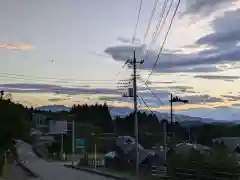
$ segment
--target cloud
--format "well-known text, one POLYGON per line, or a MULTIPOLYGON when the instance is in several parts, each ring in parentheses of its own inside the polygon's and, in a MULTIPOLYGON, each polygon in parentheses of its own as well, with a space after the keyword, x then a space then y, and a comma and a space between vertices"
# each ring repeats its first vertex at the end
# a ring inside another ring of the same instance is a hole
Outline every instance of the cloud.
POLYGON ((17 50, 32 50, 33 48, 33 46, 28 44, 22 43, 17 43, 9 44, 11 43, 6 43, 4 44, 0 44, 0 49, 4 49, 17 50))
MULTIPOLYGON (((240 60, 240 47, 233 47, 228 49, 223 50, 215 49, 210 49, 204 50, 198 53, 180 54, 182 53, 162 53, 155 69, 155 71, 164 73, 165 72, 171 73, 178 72, 214 72, 222 70, 215 65, 218 64, 222 64, 228 62, 234 62, 240 60)), ((110 47, 105 50, 105 54, 106 53, 112 56, 112 58, 118 61, 125 61, 132 57, 133 52, 134 48, 133 46, 116 46, 114 47, 110 47)), ((156 60, 157 52, 149 52, 145 51, 145 46, 140 46, 136 48, 135 46, 137 59, 144 59, 145 61, 143 65, 138 67, 142 69, 147 69, 151 70, 153 65, 156 60)))
POLYGON ((97 100, 109 102, 118 101, 125 101, 127 98, 124 99, 123 97, 119 96, 101 96, 97 98, 99 99, 97 100))
MULTIPOLYGON (((240 26, 236 22, 240 22, 240 9, 238 10, 230 10, 225 12, 223 16, 217 16, 212 20, 211 24, 212 32, 208 33, 197 39, 195 43, 179 49, 182 49, 191 47, 195 51, 187 53, 180 51, 170 51, 164 50, 161 54, 157 65, 155 69, 156 72, 166 73, 185 72, 214 72, 225 71, 218 66, 226 63, 235 65, 234 64, 240 61, 240 26), (195 50, 200 47, 207 47, 205 48, 199 48, 202 50, 195 50)), ((150 52, 146 50, 146 46, 142 45, 137 46, 127 45, 120 46, 113 46, 106 48, 105 53, 111 56, 114 60, 119 61, 125 61, 132 57, 134 48, 136 52, 137 59, 144 59, 145 63, 138 68, 144 69, 151 70, 158 54, 158 51, 152 51, 150 52)), ((201 0, 196 2, 194 7, 200 7, 198 6, 207 7, 216 4, 222 4, 224 0, 201 0), (219 3, 216 1, 221 1, 219 3)), ((197 8, 192 7, 190 12, 197 8)))
POLYGON ((186 0, 186 7, 184 12, 183 15, 196 15, 206 16, 210 14, 219 10, 220 9, 225 8, 231 5, 233 4, 231 3, 238 1, 236 0, 186 0))
POLYGON ((67 100, 71 99, 68 97, 69 98, 64 97, 66 98, 49 98, 48 101, 55 102, 67 100))
POLYGON ((188 102, 191 104, 195 104, 208 103, 212 103, 223 102, 223 99, 215 97, 211 97, 211 96, 204 94, 206 95, 201 95, 187 96, 183 96, 182 98, 190 101, 188 102))
POLYGON ((197 78, 206 79, 217 80, 232 81, 236 80, 240 78, 240 76, 224 76, 218 75, 220 76, 216 75, 197 75, 193 77, 197 78))
POLYGON ((190 86, 182 86, 184 85, 180 86, 181 85, 177 86, 172 86, 162 87, 159 89, 172 90, 170 91, 174 90, 172 91, 183 93, 184 92, 188 92, 188 90, 192 90, 194 88, 190 86))
POLYGON ((239 101, 240 100, 240 96, 226 95, 221 96, 224 97, 231 101, 239 101))
MULTIPOLYGON (((150 79, 147 83, 147 85, 161 84, 173 84, 177 81, 150 81, 150 79)), ((144 81, 143 78, 142 81, 144 81)))
MULTIPOLYGON (((118 37, 118 39, 117 40, 123 43, 128 43, 132 44, 132 39, 124 37, 118 37)), ((142 41, 138 38, 135 38, 134 40, 134 44, 140 44, 141 42, 142 41)))
POLYGON ((222 47, 235 46, 240 40, 240 34, 239 36, 240 29, 240 25, 239 25, 235 23, 240 21, 240 9, 236 10, 229 11, 224 13, 224 16, 217 17, 212 23, 211 26, 214 30, 215 31, 202 37, 196 41, 196 44, 200 45, 204 45, 205 44, 217 47, 222 47))
POLYGON ((65 87, 57 85, 43 84, 0 84, 0 89, 6 91, 6 92, 19 93, 46 93, 65 94, 71 95, 84 94, 117 94, 119 93, 118 90, 114 89, 110 89, 96 88, 95 89, 91 88, 81 88, 65 87))
POLYGON ((240 107, 240 103, 236 104, 233 104, 232 107, 240 108, 238 107, 240 107))

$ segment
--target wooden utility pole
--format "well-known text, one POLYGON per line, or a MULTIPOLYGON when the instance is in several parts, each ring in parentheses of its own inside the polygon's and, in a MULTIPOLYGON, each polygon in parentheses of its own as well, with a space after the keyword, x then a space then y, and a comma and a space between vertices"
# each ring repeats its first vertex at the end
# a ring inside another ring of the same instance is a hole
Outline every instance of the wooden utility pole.
POLYGON ((138 147, 139 143, 138 120, 138 114, 137 97, 137 77, 136 68, 137 70, 136 64, 143 64, 144 62, 144 60, 138 61, 136 59, 136 54, 134 49, 134 51, 133 58, 131 60, 127 60, 126 63, 131 64, 133 68, 133 88, 129 88, 128 91, 128 95, 125 95, 125 97, 133 97, 134 107, 134 122, 135 136, 136 154, 136 176, 138 176, 139 172, 139 149, 138 147))

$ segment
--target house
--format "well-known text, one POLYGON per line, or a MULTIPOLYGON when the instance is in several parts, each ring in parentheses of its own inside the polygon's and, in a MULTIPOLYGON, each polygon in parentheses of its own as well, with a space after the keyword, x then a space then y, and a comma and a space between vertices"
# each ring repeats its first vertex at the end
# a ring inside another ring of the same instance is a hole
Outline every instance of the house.
POLYGON ((230 151, 234 152, 238 150, 236 149, 239 149, 240 145, 240 137, 222 137, 213 139, 212 138, 212 142, 215 143, 220 143, 218 144, 223 143, 230 151))
MULTIPOLYGON (((136 163, 136 143, 135 139, 129 136, 120 136, 116 138, 116 143, 114 151, 111 154, 109 151, 108 156, 105 157, 109 160, 106 162, 110 162, 110 160, 108 159, 114 159, 118 162, 119 166, 131 168, 131 167, 135 167, 136 163), (110 155, 114 155, 115 156, 110 156, 110 155)), ((146 171, 151 170, 146 168, 151 168, 152 165, 163 164, 164 162, 161 156, 159 156, 153 151, 145 149, 139 144, 138 143, 139 161, 139 165, 143 171, 148 172, 146 171)))
POLYGON ((48 116, 47 118, 46 114, 42 113, 34 113, 32 115, 32 119, 33 123, 32 125, 34 129, 44 133, 48 132, 49 127, 48 124, 48 116))
POLYGON ((175 153, 184 154, 188 153, 192 150, 194 149, 194 150, 198 151, 203 154, 209 153, 211 150, 212 149, 206 146, 204 146, 200 144, 194 144, 185 142, 181 142, 183 143, 180 143, 172 147, 172 149, 175 153))
POLYGON ((72 130, 72 119, 75 117, 71 115, 62 114, 58 113, 40 112, 35 112, 37 113, 33 113, 32 118, 32 127, 36 130, 41 132, 45 134, 47 133, 50 134, 59 134, 62 132, 67 132, 67 131, 71 132, 72 130))

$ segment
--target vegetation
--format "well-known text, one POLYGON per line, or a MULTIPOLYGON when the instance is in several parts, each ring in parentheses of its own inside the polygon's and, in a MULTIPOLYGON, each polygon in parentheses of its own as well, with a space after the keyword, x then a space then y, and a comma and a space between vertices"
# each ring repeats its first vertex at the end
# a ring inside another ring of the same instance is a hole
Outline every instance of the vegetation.
POLYGON ((13 144, 13 139, 17 139, 28 140, 29 138, 30 127, 31 113, 29 110, 20 104, 13 103, 11 100, 5 100, 4 97, 4 93, 5 92, 1 91, 0 106, 0 112, 1 110, 0 117, 0 166, 0 170, 2 166, 4 161, 4 155, 6 150, 9 149, 13 152, 16 157, 16 153, 13 144))
POLYGON ((240 175, 240 168, 238 164, 237 165, 236 160, 234 156, 230 156, 230 151, 229 153, 226 149, 222 148, 221 149, 217 148, 218 149, 213 149, 211 153, 207 155, 202 154, 197 151, 193 150, 189 153, 185 154, 173 154, 169 155, 168 164, 168 172, 170 176, 176 176, 180 178, 181 179, 190 179, 194 176, 198 176, 201 179, 205 179, 203 178, 210 179, 214 179, 217 177, 221 177, 224 179, 234 179, 240 175))
MULTIPOLYGON (((134 136, 134 118, 132 113, 123 118, 118 116, 112 120, 107 104, 83 105, 74 105, 70 112, 60 112, 56 113, 52 112, 43 112, 35 110, 32 108, 28 109, 20 104, 14 103, 10 100, 4 100, 4 92, 1 92, 0 97, 0 119, 1 117, 0 126, 0 157, 1 157, 0 161, 3 162, 3 155, 5 150, 13 147, 12 140, 17 139, 30 140, 29 133, 31 124, 32 112, 43 113, 47 114, 49 119, 56 119, 69 120, 69 117, 73 117, 76 123, 75 132, 78 138, 85 137, 88 141, 87 151, 90 153, 93 152, 94 144, 97 144, 97 152, 105 152, 111 149, 111 147, 114 142, 115 136, 124 135, 134 136)), ((208 166, 217 171, 228 171, 232 173, 238 172, 238 167, 235 162, 234 157, 230 157, 225 148, 214 147, 214 151, 208 156, 204 156, 195 151, 190 153, 188 156, 184 155, 172 154, 169 158, 169 164, 172 168, 172 173, 175 168, 181 167, 187 169, 194 168, 200 171, 206 171, 203 167, 208 166), (227 167, 223 165, 228 164, 228 169, 220 169, 223 167, 227 167)), ((192 141, 205 145, 211 145, 213 137, 214 138, 229 136, 236 136, 240 137, 240 125, 222 124, 203 124, 198 126, 186 127, 181 126, 181 124, 176 122, 176 123, 167 125, 168 131, 169 132, 168 137, 172 136, 171 130, 175 133, 174 143, 181 142, 189 138, 189 131, 191 132, 190 135, 192 141)), ((139 133, 140 143, 146 148, 150 148, 158 144, 162 144, 163 138, 163 121, 159 120, 155 115, 146 113, 138 112, 139 122, 139 133)), ((71 152, 72 142, 71 132, 64 137, 65 148, 65 152, 71 152)), ((59 144, 55 144, 49 149, 53 152, 61 151, 59 144)), ((59 137, 59 142, 61 141, 59 137)))

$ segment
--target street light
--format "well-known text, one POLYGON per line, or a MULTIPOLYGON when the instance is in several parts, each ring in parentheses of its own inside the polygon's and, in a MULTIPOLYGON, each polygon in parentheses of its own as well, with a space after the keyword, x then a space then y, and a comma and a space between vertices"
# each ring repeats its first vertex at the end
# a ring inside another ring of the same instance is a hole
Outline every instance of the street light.
MULTIPOLYGON (((170 116, 171 120, 171 126, 173 126, 173 103, 178 102, 184 103, 184 104, 188 103, 188 100, 181 99, 181 98, 177 96, 173 96, 171 92, 170 94, 170 98, 169 102, 170 100, 171 114, 171 118, 170 116)), ((174 132, 175 131, 171 132, 174 133, 174 132)))

